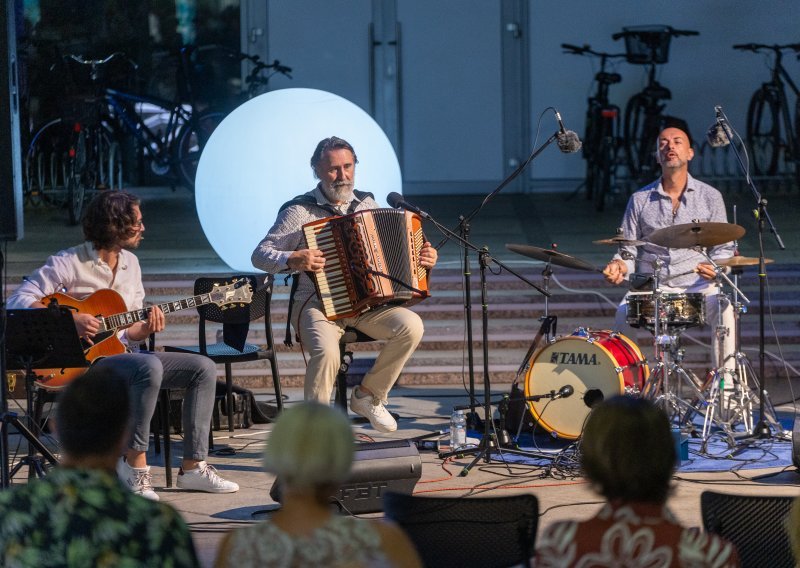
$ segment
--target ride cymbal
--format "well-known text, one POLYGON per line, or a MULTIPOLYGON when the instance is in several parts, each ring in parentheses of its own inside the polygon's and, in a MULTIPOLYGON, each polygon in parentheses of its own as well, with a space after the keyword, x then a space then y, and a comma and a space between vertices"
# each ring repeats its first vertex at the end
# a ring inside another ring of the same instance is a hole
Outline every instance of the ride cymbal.
POLYGON ((654 231, 647 239, 650 243, 669 248, 691 248, 696 246, 709 247, 739 239, 746 233, 744 227, 734 224, 715 222, 700 222, 698 223, 689 223, 671 226, 654 231))
POLYGON ((518 254, 564 267, 580 270, 599 272, 599 269, 587 262, 553 249, 545 249, 529 245, 513 244, 505 244, 507 249, 518 254))
MULTIPOLYGON (((755 257, 736 256, 717 261, 716 262, 719 266, 738 267, 759 265, 759 258, 755 257)), ((773 263, 774 259, 765 258, 765 264, 773 263)))
POLYGON ((611 238, 605 239, 595 240, 591 242, 594 244, 603 245, 626 246, 641 246, 647 243, 644 241, 632 239, 627 239, 621 236, 616 236, 611 238))

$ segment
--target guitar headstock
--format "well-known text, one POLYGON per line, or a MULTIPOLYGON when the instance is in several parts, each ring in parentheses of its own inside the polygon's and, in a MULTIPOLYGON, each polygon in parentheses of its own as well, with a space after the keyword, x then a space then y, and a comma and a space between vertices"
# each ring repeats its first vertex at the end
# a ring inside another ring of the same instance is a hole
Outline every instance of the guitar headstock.
POLYGON ((233 304, 248 304, 252 301, 253 293, 252 287, 246 277, 233 280, 230 284, 214 284, 213 288, 209 294, 211 301, 223 309, 229 307, 233 304))

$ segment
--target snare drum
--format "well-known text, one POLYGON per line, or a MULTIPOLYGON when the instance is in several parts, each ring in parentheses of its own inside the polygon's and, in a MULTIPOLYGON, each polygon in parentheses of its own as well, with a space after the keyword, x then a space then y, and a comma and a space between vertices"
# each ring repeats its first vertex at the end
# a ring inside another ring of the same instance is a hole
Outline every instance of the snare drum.
MULTIPOLYGON (((703 325, 705 321, 705 296, 700 293, 662 293, 659 300, 663 326, 670 330, 683 329, 703 325)), ((654 300, 652 291, 644 293, 629 293, 627 297, 627 313, 626 322, 633 327, 643 327, 652 331, 655 326, 655 319, 654 300)))
POLYGON ((649 374, 649 369, 643 356, 636 344, 624 335, 606 330, 589 330, 580 328, 570 336, 562 337, 533 355, 525 380, 525 397, 558 391, 564 386, 573 386, 574 394, 551 401, 548 397, 528 404, 531 414, 546 431, 561 438, 576 439, 581 435, 585 421, 592 406, 606 398, 621 394, 639 394, 649 374))

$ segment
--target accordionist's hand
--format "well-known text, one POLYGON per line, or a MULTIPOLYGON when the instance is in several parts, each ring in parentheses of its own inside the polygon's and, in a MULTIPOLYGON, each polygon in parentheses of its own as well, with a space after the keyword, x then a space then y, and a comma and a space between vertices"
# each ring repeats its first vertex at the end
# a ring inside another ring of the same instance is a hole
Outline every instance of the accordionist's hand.
POLYGON ((438 253, 436 249, 430 244, 432 243, 426 241, 420 250, 419 259, 419 264, 423 267, 430 269, 436 264, 438 257, 438 253))
POLYGON ((307 271, 316 272, 322 269, 325 264, 325 259, 321 250, 315 249, 301 249, 292 252, 286 263, 292 271, 307 271))

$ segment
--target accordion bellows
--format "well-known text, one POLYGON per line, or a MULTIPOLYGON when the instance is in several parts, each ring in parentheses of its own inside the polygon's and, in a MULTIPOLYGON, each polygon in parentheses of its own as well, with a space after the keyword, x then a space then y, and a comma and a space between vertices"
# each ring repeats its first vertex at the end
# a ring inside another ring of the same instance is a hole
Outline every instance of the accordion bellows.
POLYGON ((322 271, 310 274, 320 297, 324 313, 329 320, 355 316, 373 307, 388 304, 413 304, 429 296, 428 271, 419 265, 419 254, 425 240, 420 215, 395 209, 382 208, 356 212, 350 215, 329 217, 303 225, 303 231, 307 248, 321 250, 326 262, 322 271))

